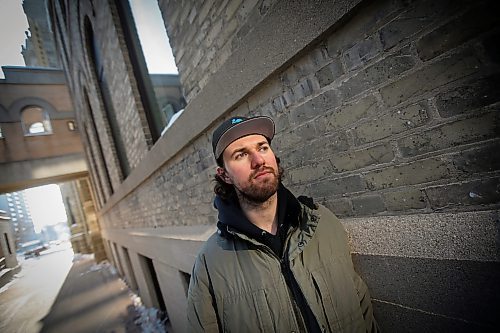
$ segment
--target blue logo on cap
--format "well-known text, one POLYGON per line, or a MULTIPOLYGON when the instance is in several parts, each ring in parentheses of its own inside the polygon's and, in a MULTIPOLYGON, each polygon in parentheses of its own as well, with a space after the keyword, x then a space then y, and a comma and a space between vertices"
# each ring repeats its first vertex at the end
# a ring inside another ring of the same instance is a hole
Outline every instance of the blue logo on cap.
POLYGON ((236 124, 241 122, 244 120, 240 118, 234 118, 236 119, 232 119, 232 124, 236 124))

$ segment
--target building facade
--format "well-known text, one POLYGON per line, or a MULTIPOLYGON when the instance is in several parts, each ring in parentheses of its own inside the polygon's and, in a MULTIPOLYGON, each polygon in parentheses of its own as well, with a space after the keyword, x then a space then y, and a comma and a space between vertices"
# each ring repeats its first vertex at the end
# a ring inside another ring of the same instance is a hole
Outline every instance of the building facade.
POLYGON ((53 33, 51 29, 48 13, 47 0, 23 0, 22 5, 28 21, 29 31, 26 31, 26 39, 21 51, 26 66, 34 67, 61 68, 53 37, 53 33))
POLYGON ((35 230, 32 218, 28 207, 25 198, 23 191, 16 191, 10 193, 0 194, 0 210, 3 210, 9 218, 13 234, 15 244, 14 248, 15 250, 19 249, 22 243, 28 242, 39 238, 35 230))
POLYGON ((309 1, 252 0, 198 1, 162 0, 158 2, 174 54, 186 103, 183 113, 167 130, 158 110, 151 77, 147 71, 130 8, 126 1, 52 1, 48 5, 58 48, 76 110, 96 201, 96 210, 108 256, 148 306, 154 305, 166 312, 173 332, 184 330, 187 286, 194 258, 202 242, 215 230, 216 212, 212 207, 215 164, 211 150, 210 134, 220 122, 234 115, 268 115, 276 119, 277 131, 273 146, 286 171, 284 183, 297 195, 308 194, 340 216, 350 236, 354 263, 372 291, 376 316, 383 331, 396 332, 491 330, 494 326, 500 303, 498 233, 497 225, 500 193, 499 95, 496 91, 500 71, 499 22, 493 1, 309 1))
POLYGON ((6 212, 0 208, 0 283, 2 279, 1 279, 7 271, 11 271, 10 269, 18 267, 18 264, 16 254, 16 245, 12 230, 12 226, 10 222, 10 218, 6 212))
POLYGON ((89 178, 85 177, 73 181, 59 184, 68 220, 67 221, 71 236, 70 239, 74 253, 94 253, 94 257, 97 263, 106 259, 99 223, 98 223, 94 206, 94 200, 92 196, 89 178))

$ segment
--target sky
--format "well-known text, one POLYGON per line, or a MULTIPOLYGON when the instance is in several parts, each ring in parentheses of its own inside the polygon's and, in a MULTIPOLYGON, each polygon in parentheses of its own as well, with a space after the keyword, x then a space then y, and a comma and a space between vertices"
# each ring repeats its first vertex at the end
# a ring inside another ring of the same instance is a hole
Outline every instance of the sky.
MULTIPOLYGON (((148 68, 150 73, 163 73, 176 74, 178 73, 164 26, 157 0, 130 0, 131 7, 148 68)), ((0 66, 8 65, 21 66, 25 66, 21 51, 21 45, 25 45, 25 33, 28 29, 28 25, 27 20, 22 8, 22 0, 0 0, 0 66)), ((0 71, 0 78, 4 78, 3 72, 0 71)))
POLYGON ((59 186, 54 184, 25 189, 24 192, 27 204, 32 217, 33 222, 36 232, 40 232, 41 228, 46 225, 51 225, 67 221, 66 213, 62 197, 59 186))
MULTIPOLYGON (((20 0, 0 0, 0 66, 8 65, 23 66, 25 65, 21 52, 21 45, 24 45, 25 36, 25 32, 28 28, 28 24, 21 5, 22 1, 20 0)), ((0 78, 4 78, 3 72, 0 70, 0 78)))

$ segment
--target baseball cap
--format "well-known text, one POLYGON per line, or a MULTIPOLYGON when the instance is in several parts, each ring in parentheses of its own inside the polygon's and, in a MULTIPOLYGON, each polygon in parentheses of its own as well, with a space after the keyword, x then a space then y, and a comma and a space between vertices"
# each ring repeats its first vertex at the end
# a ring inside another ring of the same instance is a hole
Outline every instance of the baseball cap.
POLYGON ((256 134, 262 135, 267 138, 270 143, 273 138, 275 131, 275 125, 273 120, 266 116, 258 116, 249 118, 245 117, 237 116, 224 121, 213 133, 212 142, 213 151, 216 161, 225 149, 234 141, 245 136, 256 134))

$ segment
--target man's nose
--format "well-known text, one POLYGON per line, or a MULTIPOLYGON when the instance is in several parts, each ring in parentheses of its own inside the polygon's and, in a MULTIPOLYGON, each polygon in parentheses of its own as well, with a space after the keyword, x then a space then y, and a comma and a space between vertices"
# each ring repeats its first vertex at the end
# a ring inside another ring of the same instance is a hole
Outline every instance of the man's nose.
POLYGON ((252 159, 251 161, 252 165, 252 168, 258 168, 264 164, 265 164, 265 161, 263 157, 257 152, 256 152, 251 155, 252 159))

